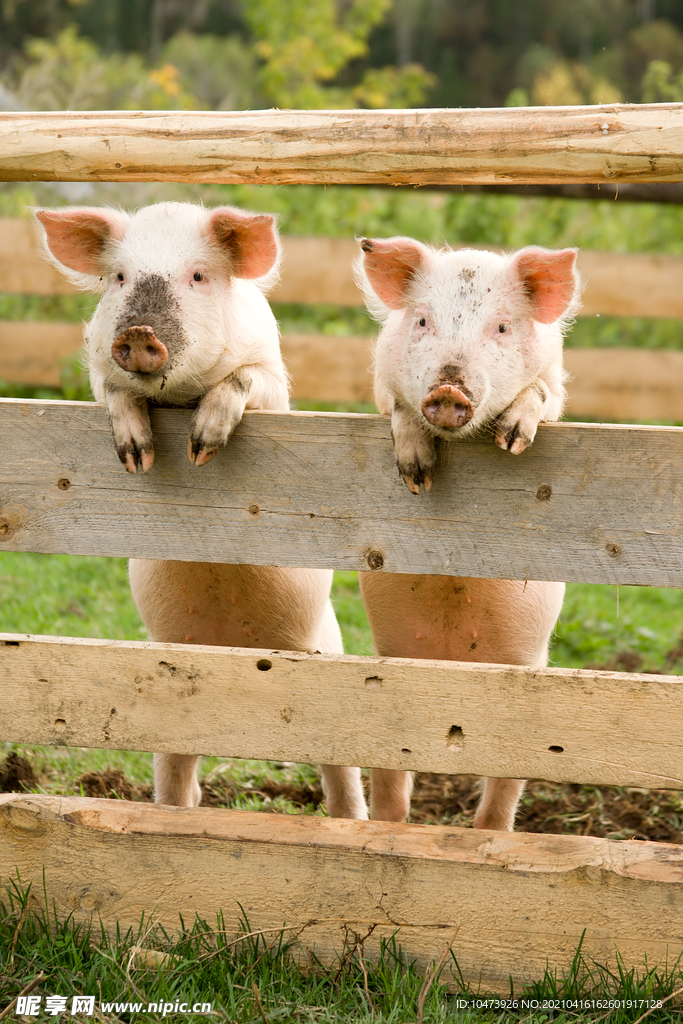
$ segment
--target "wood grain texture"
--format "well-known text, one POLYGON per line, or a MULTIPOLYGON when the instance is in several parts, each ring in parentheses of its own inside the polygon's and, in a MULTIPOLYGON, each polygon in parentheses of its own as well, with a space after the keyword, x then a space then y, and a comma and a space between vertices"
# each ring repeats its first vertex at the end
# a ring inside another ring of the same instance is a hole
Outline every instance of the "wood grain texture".
MULTIPOLYGON (((225 928, 236 935, 245 914, 251 930, 272 929, 264 938, 275 940, 284 923, 296 941, 293 952, 305 960, 312 952, 325 963, 334 962, 344 948, 345 928, 366 935, 365 955, 376 958, 381 938, 396 936, 408 960, 422 970, 439 958, 459 928, 452 948, 465 982, 509 995, 511 975, 518 995, 523 984, 542 978, 546 967, 566 973, 583 935, 583 955, 615 969, 617 950, 626 970, 674 963, 683 950, 683 847, 666 844, 510 833, 206 809, 184 810, 116 801, 0 794, 0 882, 19 877, 46 895, 58 918, 102 922, 107 930, 134 928, 153 918, 171 933, 180 927, 179 914, 189 926, 197 913, 211 928, 222 910, 225 928)), ((441 977, 454 989, 457 979, 449 963, 441 977)))
POLYGON ((434 487, 428 495, 412 496, 397 476, 388 417, 326 413, 247 413, 225 451, 199 470, 186 460, 190 411, 158 409, 151 414, 157 458, 150 474, 127 475, 115 456, 105 411, 92 403, 48 402, 0 399, 0 549, 327 568, 465 575, 496 578, 565 580, 683 587, 683 428, 595 426, 590 424, 542 424, 533 447, 518 458, 499 450, 489 438, 454 443, 442 450, 434 487), (536 498, 540 486, 552 489, 549 501, 536 498))
POLYGON ((373 184, 643 182, 680 181, 683 165, 683 108, 682 104, 618 105, 542 108, 305 111, 191 112, 108 112, 0 113, 0 180, 161 181, 244 183, 342 183, 373 184))
POLYGON ((0 634, 0 741, 196 754, 519 778, 541 778, 557 782, 683 789, 683 753, 680 722, 683 716, 683 683, 678 677, 556 669, 533 671, 514 667, 400 659, 384 659, 221 648, 0 634))

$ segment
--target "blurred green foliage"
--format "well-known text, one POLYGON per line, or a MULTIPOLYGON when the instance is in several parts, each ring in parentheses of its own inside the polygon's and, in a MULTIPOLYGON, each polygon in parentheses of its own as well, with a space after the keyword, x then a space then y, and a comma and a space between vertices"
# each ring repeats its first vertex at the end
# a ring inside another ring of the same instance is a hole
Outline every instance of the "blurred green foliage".
POLYGON ((265 97, 278 106, 313 109, 367 106, 380 108, 418 105, 424 101, 427 89, 436 80, 415 63, 402 68, 369 69, 355 86, 331 85, 350 62, 367 55, 369 33, 385 17, 391 0, 353 0, 342 6, 330 0, 247 0, 243 6, 245 20, 255 40, 255 52, 263 61, 259 74, 260 88, 265 97))
POLYGON ((422 104, 437 79, 418 64, 367 69, 352 85, 335 82, 348 64, 368 53, 367 35, 386 13, 390 0, 351 0, 349 7, 339 8, 334 0, 249 0, 244 5, 245 19, 253 37, 249 43, 237 34, 222 36, 179 31, 154 56, 138 53, 103 52, 94 41, 79 34, 75 24, 66 25, 54 38, 29 38, 0 74, 0 82, 24 109, 38 110, 149 109, 236 109, 268 105, 303 108, 399 107, 422 104))
POLYGON ((74 26, 68 26, 53 39, 28 39, 25 45, 21 69, 9 85, 26 108, 39 110, 140 109, 185 109, 196 106, 194 98, 181 84, 177 69, 171 63, 150 68, 140 54, 113 54, 105 56, 92 41, 79 36, 74 26))
MULTIPOLYGON (((679 0, 492 0, 206 0, 10 0, 0 3, 0 78, 6 87, 20 91, 21 73, 45 51, 24 49, 27 40, 54 41, 70 26, 96 47, 107 70, 82 76, 83 53, 70 50, 79 87, 70 89, 79 101, 90 93, 97 105, 110 107, 116 104, 95 99, 108 89, 125 108, 134 107, 149 89, 151 104, 244 108, 272 103, 279 105, 383 106, 429 102, 437 106, 499 106, 505 104, 555 104, 678 99, 683 60, 683 6, 679 0)), ((31 91, 52 109, 57 101, 47 87, 31 91)), ((69 62, 54 68, 61 91, 70 73, 69 62)))

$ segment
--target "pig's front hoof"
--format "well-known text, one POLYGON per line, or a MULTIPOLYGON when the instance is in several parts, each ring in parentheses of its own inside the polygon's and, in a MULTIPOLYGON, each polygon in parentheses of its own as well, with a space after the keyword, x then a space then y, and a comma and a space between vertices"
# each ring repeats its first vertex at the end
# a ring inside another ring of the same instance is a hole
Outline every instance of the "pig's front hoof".
POLYGON ((425 467, 416 462, 408 465, 397 463, 400 475, 401 475, 408 490, 418 496, 422 485, 426 493, 431 489, 434 479, 435 467, 433 463, 425 467))
POLYGON ((152 467, 154 460, 154 451, 153 447, 138 448, 134 442, 130 441, 123 445, 117 447, 117 455, 127 471, 132 474, 136 474, 139 465, 143 473, 148 472, 152 467))
POLYGON ((218 452, 218 446, 209 447, 205 445, 201 438, 190 436, 188 443, 188 458, 191 463, 197 466, 203 465, 209 462, 218 452))
POLYGON ((503 424, 498 424, 496 428, 494 439, 497 446, 503 450, 506 450, 515 455, 521 454, 532 442, 535 436, 536 431, 531 432, 525 431, 520 423, 516 423, 511 426, 503 424))
POLYGON ((529 441, 519 436, 515 436, 513 432, 505 434, 496 434, 495 439, 496 445, 503 450, 507 450, 512 454, 520 454, 528 447, 529 441))
POLYGON ((545 397, 545 392, 539 383, 527 387, 500 415, 494 425, 494 439, 497 446, 515 455, 521 454, 533 441, 536 435, 538 426, 542 419, 545 397))

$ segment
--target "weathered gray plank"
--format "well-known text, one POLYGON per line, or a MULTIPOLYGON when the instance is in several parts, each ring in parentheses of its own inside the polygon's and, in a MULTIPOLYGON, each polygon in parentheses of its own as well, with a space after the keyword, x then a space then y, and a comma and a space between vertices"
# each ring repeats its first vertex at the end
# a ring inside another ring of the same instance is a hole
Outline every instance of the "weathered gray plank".
POLYGON ((683 470, 683 428, 594 426, 590 424, 544 424, 533 447, 518 458, 498 450, 490 438, 454 443, 445 449, 432 492, 416 497, 408 493, 395 470, 389 418, 314 413, 247 413, 227 449, 204 468, 191 467, 185 455, 190 412, 164 409, 153 412, 157 457, 149 475, 128 476, 115 457, 104 410, 90 403, 22 401, 0 400, 0 543, 4 549, 288 565, 498 577, 683 586, 682 490, 683 470))
MULTIPOLYGON (((376 959, 381 941, 395 935, 406 956, 422 970, 439 960, 451 941, 463 979, 479 989, 510 994, 511 976, 518 995, 522 984, 541 979, 546 968, 567 974, 579 943, 585 956, 616 970, 671 968, 683 951, 683 846, 642 842, 620 842, 576 836, 550 836, 255 813, 208 808, 184 809, 71 797, 0 794, 0 882, 17 876, 33 884, 37 908, 44 892, 60 920, 94 921, 112 933, 152 920, 175 933, 183 916, 186 928, 198 915, 211 926, 220 910, 227 933, 238 934, 246 911, 252 930, 266 929, 265 942, 294 939, 292 953, 338 963, 348 931, 367 935, 364 954, 376 959)), ((451 960, 447 960, 441 980, 456 988, 459 979, 451 960)))
POLYGON ((677 181, 683 176, 683 104, 626 105, 541 108, 305 111, 193 112, 106 112, 0 113, 0 180, 156 180, 235 183, 355 183, 375 184, 636 182, 677 181))
POLYGON ((683 682, 678 677, 557 669, 531 670, 513 667, 424 660, 367 658, 183 645, 171 645, 0 634, 0 741, 213 755, 521 778, 542 778, 559 782, 683 789, 683 682))

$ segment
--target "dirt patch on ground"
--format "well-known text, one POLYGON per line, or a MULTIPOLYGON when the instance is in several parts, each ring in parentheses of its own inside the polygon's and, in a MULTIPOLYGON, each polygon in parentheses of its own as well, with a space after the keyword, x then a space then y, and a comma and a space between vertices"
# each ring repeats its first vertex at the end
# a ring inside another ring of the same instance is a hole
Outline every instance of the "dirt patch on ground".
MULTIPOLYGON (((683 793, 677 791, 585 786, 533 781, 526 786, 516 820, 516 830, 538 833, 569 834, 625 839, 648 840, 683 844, 683 793)), ((410 820, 415 823, 470 827, 479 795, 479 781, 472 777, 419 773, 415 780, 410 820)), ((229 780, 210 778, 201 783, 203 806, 233 807, 246 797, 259 797, 265 804, 265 810, 283 799, 299 810, 315 810, 324 802, 320 783, 310 785, 271 779, 242 787, 229 780)), ((153 798, 153 786, 133 783, 120 769, 111 768, 100 772, 89 772, 75 780, 75 790, 87 796, 150 802, 153 798)), ((11 752, 0 766, 0 792, 22 792, 40 789, 40 782, 28 761, 11 752)))
MULTIPOLYGON (((600 787, 533 781, 528 783, 519 806, 515 827, 517 831, 541 833, 585 835, 618 839, 633 839, 683 843, 683 793, 669 790, 650 790, 621 787, 600 787)), ((436 823, 466 826, 471 824, 478 798, 479 786, 477 780, 469 777, 421 773, 416 777, 411 810, 411 821, 418 823, 436 823)))
POLYGON ((152 787, 132 783, 120 769, 109 768, 100 772, 96 771, 86 773, 75 780, 75 784, 86 797, 121 799, 132 801, 152 801, 152 787))
POLYGON ((302 810, 316 808, 324 801, 321 783, 310 786, 305 784, 299 785, 291 782, 267 779, 256 785, 239 787, 232 783, 205 781, 201 783, 202 797, 202 806, 232 807, 239 796, 259 797, 267 802, 284 799, 302 810))
POLYGON ((29 762, 14 752, 10 752, 0 766, 0 792, 22 792, 34 790, 40 785, 29 762))

